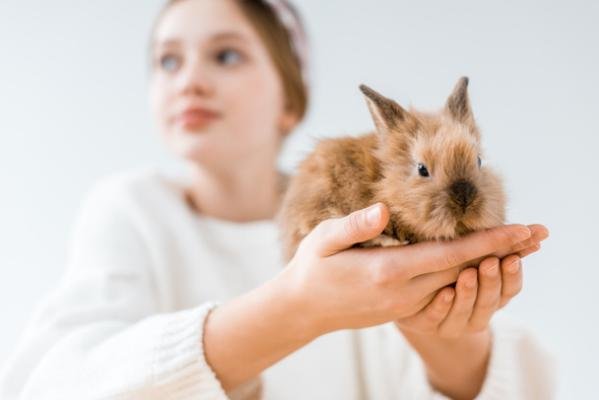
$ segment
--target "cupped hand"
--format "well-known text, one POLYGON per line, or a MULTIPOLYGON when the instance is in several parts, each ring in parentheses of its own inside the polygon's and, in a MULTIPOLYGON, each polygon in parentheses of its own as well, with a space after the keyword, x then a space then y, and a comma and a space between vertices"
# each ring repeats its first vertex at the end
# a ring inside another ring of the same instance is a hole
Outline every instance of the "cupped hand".
POLYGON ((488 257, 481 262, 479 268, 467 268, 460 273, 455 287, 446 287, 440 290, 429 304, 414 315, 398 319, 395 324, 405 333, 436 336, 440 338, 453 339, 461 337, 468 334, 481 332, 488 330, 490 321, 494 313, 505 305, 522 290, 523 278, 520 255, 511 255, 501 259, 494 257, 488 257))
MULTIPOLYGON (((296 253, 279 277, 287 293, 295 300, 296 308, 308 322, 307 326, 317 336, 337 329, 366 327, 415 316, 431 304, 432 299, 441 295, 439 290, 460 278, 466 281, 472 280, 475 270, 469 269, 462 271, 466 266, 478 264, 482 259, 491 255, 502 257, 514 253, 524 255, 534 249, 545 228, 541 226, 507 225, 474 233, 452 241, 419 243, 401 247, 371 248, 356 248, 351 246, 376 237, 384 230, 389 218, 389 212, 383 204, 378 203, 369 208, 357 211, 347 216, 325 220, 302 240, 296 253), (369 210, 373 212, 371 219, 367 218, 369 210)), ((464 302, 471 301, 472 289, 464 302)), ((458 294, 460 301, 464 295, 458 294)))

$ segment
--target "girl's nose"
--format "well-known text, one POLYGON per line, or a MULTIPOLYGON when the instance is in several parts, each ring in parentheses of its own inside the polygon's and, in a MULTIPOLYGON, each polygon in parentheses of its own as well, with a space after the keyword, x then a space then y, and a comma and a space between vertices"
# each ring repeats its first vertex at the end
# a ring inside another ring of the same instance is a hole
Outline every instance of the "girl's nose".
POLYGON ((180 80, 179 84, 181 93, 186 95, 209 96, 213 94, 214 90, 214 86, 207 66, 196 59, 193 59, 187 64, 180 75, 180 80))

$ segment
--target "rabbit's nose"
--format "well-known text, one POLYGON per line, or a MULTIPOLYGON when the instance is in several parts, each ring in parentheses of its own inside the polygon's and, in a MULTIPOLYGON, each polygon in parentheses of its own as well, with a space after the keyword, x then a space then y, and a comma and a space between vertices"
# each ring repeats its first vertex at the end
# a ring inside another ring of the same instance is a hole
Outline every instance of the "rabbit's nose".
POLYGON ((462 179, 456 181, 450 186, 449 191, 452 200, 464 209, 470 205, 474 199, 477 193, 476 187, 470 182, 466 180, 462 179))

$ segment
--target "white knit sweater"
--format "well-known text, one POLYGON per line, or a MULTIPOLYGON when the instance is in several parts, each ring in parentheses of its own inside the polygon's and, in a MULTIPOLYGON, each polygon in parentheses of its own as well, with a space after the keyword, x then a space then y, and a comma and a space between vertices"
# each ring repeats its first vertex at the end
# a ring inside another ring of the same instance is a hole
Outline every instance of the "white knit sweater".
MULTIPOLYGON (((189 209, 174 178, 150 167, 103 178, 89 192, 79 211, 69 242, 68 267, 58 286, 38 307, 13 355, 0 376, 0 399, 235 399, 252 398, 261 382, 263 399, 431 399, 444 397, 430 389, 420 359, 391 323, 358 331, 345 330, 322 336, 265 371, 260 378, 235 392, 226 394, 204 357, 201 338, 204 318, 212 307, 250 290, 271 278, 283 268, 276 226, 271 220, 237 223, 197 215, 189 209)), ((552 359, 526 330, 505 321, 494 321, 492 357, 480 399, 549 399, 553 397, 554 383, 552 359)))

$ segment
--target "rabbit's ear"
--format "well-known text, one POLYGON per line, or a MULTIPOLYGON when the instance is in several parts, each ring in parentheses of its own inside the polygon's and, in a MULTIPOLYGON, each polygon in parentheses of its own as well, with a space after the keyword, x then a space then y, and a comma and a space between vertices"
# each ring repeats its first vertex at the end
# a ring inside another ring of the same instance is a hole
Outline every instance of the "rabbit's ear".
POLYGON ((394 128, 398 127, 410 117, 409 113, 394 101, 383 96, 366 85, 362 84, 359 87, 363 94, 365 95, 368 107, 370 111, 378 131, 383 133, 387 133, 394 128))
POLYGON ((445 108, 449 115, 457 121, 460 122, 472 125, 474 122, 467 89, 469 81, 468 77, 461 77, 458 81, 448 99, 447 100, 445 108))

